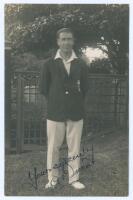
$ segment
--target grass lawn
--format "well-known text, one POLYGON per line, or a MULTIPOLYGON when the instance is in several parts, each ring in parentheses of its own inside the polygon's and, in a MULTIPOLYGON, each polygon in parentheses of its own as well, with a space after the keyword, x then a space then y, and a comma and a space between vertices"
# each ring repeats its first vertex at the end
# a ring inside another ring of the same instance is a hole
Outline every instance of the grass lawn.
MULTIPOLYGON (((81 148, 90 148, 93 143, 94 147, 94 156, 95 164, 87 168, 82 168, 80 171, 80 180, 86 185, 85 189, 77 191, 72 188, 68 184, 68 178, 67 174, 66 174, 62 183, 58 185, 56 189, 52 190, 47 190, 44 188, 47 181, 47 175, 40 176, 38 180, 38 189, 36 189, 31 185, 31 181, 28 177, 28 172, 33 172, 34 167, 36 167, 38 172, 42 171, 46 169, 46 146, 41 150, 35 150, 20 154, 11 154, 5 156, 5 195, 12 196, 127 196, 128 194, 128 135, 127 131, 121 130, 111 130, 107 132, 98 132, 89 136, 82 141, 81 148)), ((61 157, 63 157, 67 152, 65 148, 61 150, 61 157)))

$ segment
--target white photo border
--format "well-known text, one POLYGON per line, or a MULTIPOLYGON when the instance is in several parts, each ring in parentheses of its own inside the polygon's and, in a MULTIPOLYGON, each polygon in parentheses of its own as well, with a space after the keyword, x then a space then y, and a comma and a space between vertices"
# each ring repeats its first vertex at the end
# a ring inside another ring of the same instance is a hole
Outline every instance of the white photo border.
POLYGON ((58 199, 62 199, 67 200, 68 198, 71 199, 77 199, 98 200, 133 200, 133 1, 131 0, 98 0, 44 0, 5 0, 1 0, 0 5, 0 26, 1 24, 0 33, 0 59, 1 63, 0 70, 0 122, 1 120, 0 127, 0 145, 1 149, 0 158, 0 199, 5 200, 9 199, 10 200, 18 199, 21 198, 21 200, 26 199, 30 200, 41 199, 46 199, 48 198, 52 200, 56 198, 58 199), (60 197, 38 196, 32 197, 34 196, 5 196, 4 193, 4 187, 5 155, 5 145, 4 141, 5 135, 4 137, 5 132, 4 127, 4 65, 5 61, 4 60, 4 5, 7 4, 22 4, 20 3, 29 4, 129 4, 129 15, 130 13, 129 22, 129 195, 126 197, 104 197, 100 196, 74 197, 69 196, 67 197, 60 197))

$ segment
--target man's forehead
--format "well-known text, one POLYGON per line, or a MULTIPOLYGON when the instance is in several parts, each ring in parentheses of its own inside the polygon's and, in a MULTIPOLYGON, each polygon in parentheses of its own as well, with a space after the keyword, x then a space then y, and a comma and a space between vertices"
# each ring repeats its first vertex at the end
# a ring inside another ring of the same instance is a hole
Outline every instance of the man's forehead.
POLYGON ((64 32, 60 33, 60 36, 58 37, 63 38, 67 38, 65 37, 69 38, 72 38, 73 36, 71 32, 64 32))

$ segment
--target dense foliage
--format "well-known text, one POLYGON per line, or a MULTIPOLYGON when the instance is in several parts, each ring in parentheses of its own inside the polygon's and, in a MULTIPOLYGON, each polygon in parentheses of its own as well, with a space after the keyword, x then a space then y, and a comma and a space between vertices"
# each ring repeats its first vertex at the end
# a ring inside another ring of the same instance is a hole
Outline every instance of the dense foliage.
POLYGON ((40 5, 28 4, 6 4, 5 9, 5 24, 6 36, 11 40, 12 52, 13 55, 23 54, 21 53, 29 52, 38 56, 42 57, 49 56, 57 46, 56 45, 56 32, 59 28, 66 27, 71 27, 74 31, 76 40, 75 43, 75 48, 77 52, 81 52, 81 47, 85 48, 88 46, 97 46, 98 43, 107 46, 107 50, 103 49, 100 45, 99 46, 108 56, 111 63, 117 73, 125 73, 128 69, 128 41, 129 11, 128 5, 120 4, 101 4, 95 5, 91 4, 81 5, 76 4, 68 5, 51 4, 48 5, 44 4, 40 5))

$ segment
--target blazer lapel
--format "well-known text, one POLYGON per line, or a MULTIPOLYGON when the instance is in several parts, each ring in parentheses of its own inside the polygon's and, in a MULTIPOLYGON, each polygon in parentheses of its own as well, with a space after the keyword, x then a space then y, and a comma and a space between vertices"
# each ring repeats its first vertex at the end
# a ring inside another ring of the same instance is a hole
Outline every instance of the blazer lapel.
POLYGON ((77 64, 77 59, 73 59, 75 60, 72 60, 70 68, 70 79, 72 76, 74 72, 75 74, 75 71, 77 66, 76 62, 77 64))
POLYGON ((61 71, 62 71, 63 75, 64 73, 66 77, 67 75, 67 78, 71 78, 71 77, 75 70, 77 59, 72 60, 71 63, 70 67, 70 71, 69 75, 68 73, 63 62, 61 58, 57 58, 57 59, 53 61, 56 62, 56 63, 61 71))
POLYGON ((61 58, 57 58, 59 59, 56 59, 56 61, 61 71, 67 76, 69 76, 66 69, 64 64, 61 58))

